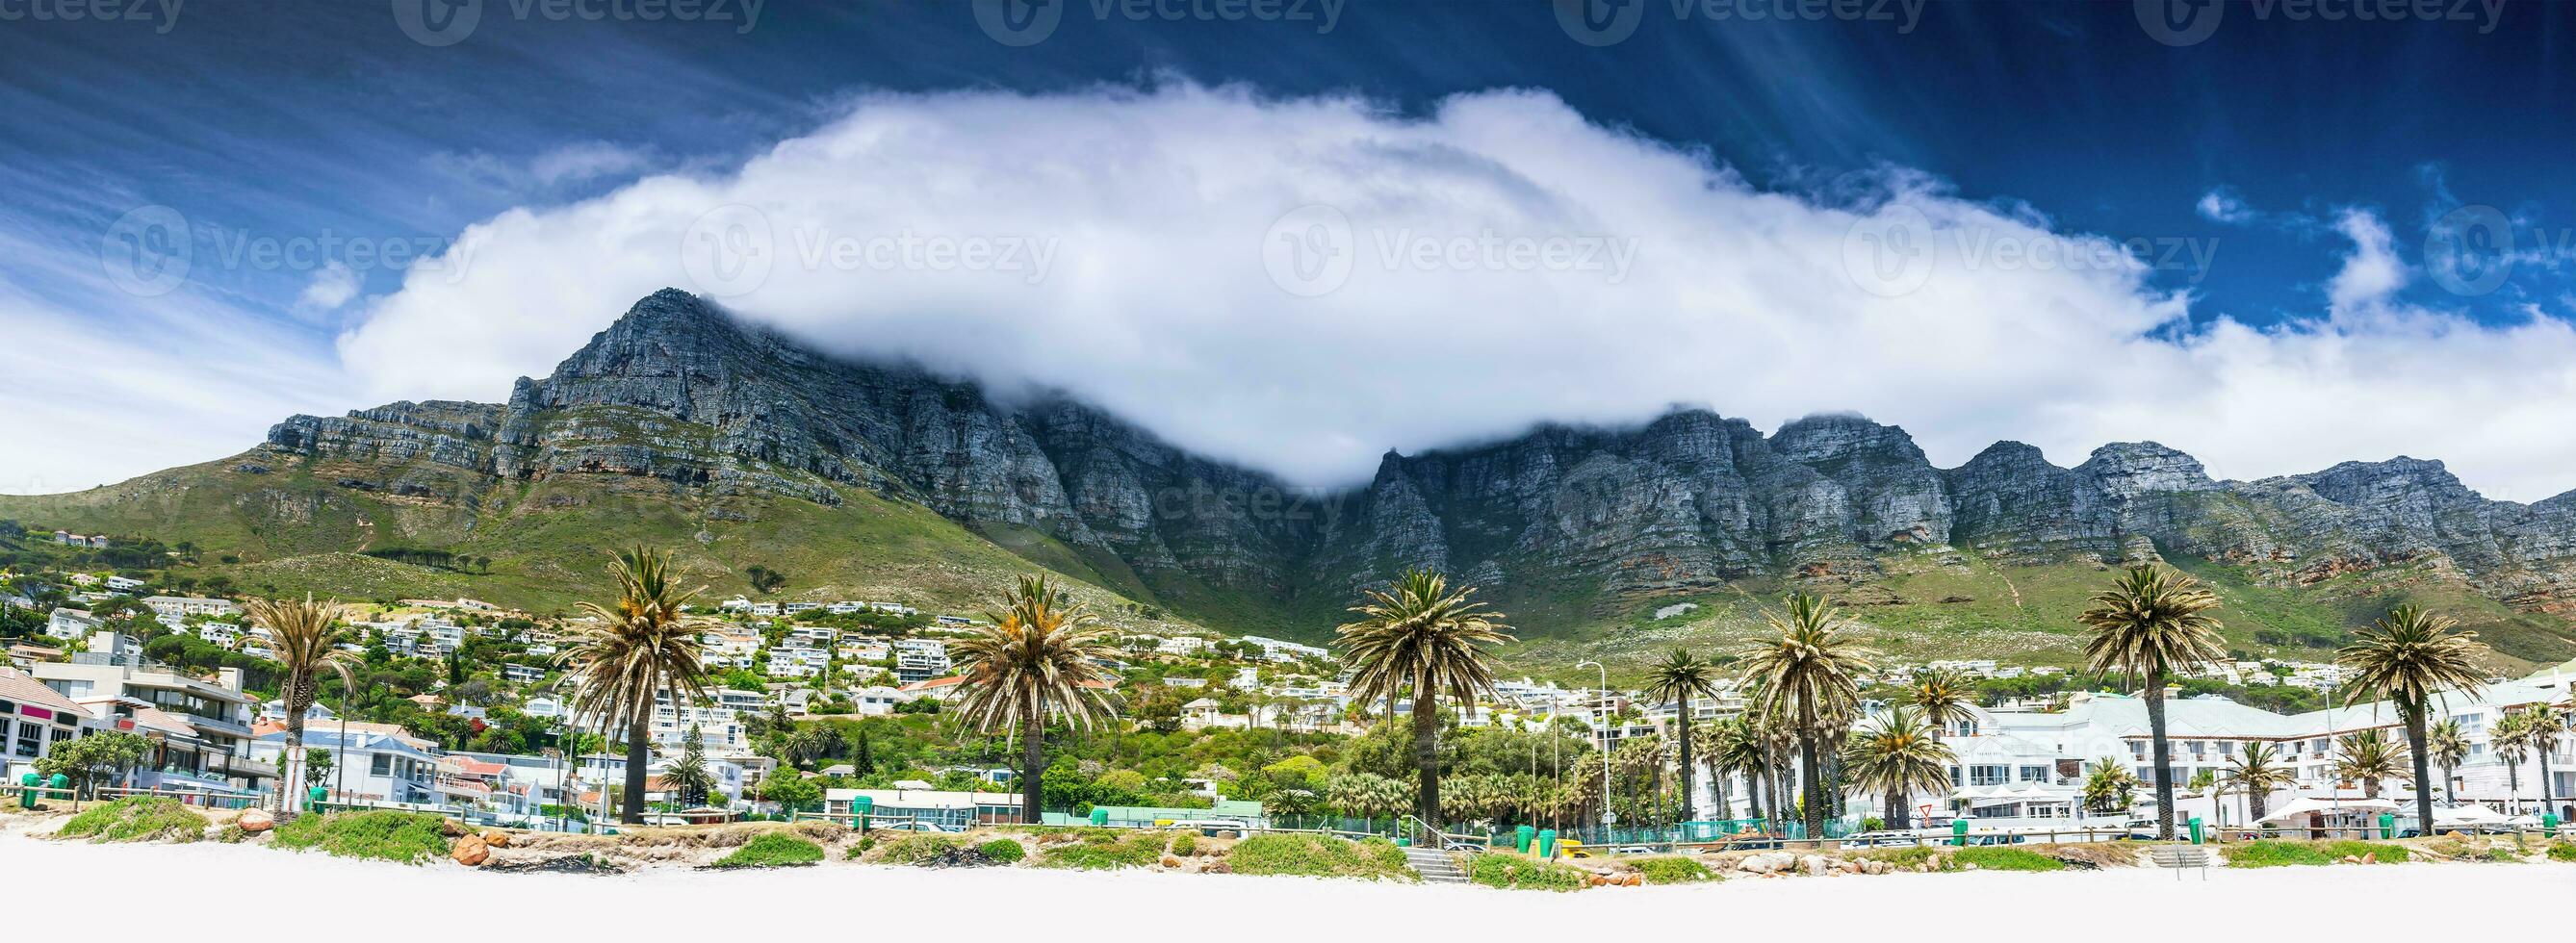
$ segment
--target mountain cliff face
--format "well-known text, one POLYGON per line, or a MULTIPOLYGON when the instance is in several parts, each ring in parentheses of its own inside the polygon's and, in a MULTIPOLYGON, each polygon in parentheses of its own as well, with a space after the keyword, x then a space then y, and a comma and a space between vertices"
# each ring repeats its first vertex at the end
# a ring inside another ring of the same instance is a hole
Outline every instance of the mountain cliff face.
POLYGON ((497 482, 533 482, 570 476, 623 476, 694 494, 759 496, 832 505, 850 488, 921 505, 987 535, 1038 535, 1135 596, 1171 605, 1335 612, 1358 587, 1412 564, 1458 572, 1507 600, 1561 599, 1596 608, 1712 591, 1741 581, 1822 580, 1864 583, 1894 559, 2103 563, 2158 555, 2221 562, 2286 587, 2394 566, 2443 575, 2524 612, 2576 613, 2576 492, 2531 506, 2483 499, 2434 462, 2403 458, 2253 482, 2213 481, 2192 457, 2150 442, 2105 445, 2072 469, 2053 466, 2027 444, 2000 442, 1956 469, 1936 469, 1902 429, 1851 416, 1813 416, 1766 436, 1746 422, 1688 409, 1629 430, 1546 426, 1506 442, 1406 456, 1389 453, 1368 485, 1331 495, 1297 491, 1264 474, 1189 455, 1118 419, 1061 397, 1004 406, 973 385, 908 366, 841 363, 729 317, 690 295, 669 289, 647 298, 543 379, 521 379, 505 404, 398 403, 334 418, 296 416, 273 428, 264 451, 276 461, 312 460, 355 473, 334 479, 338 487, 470 504, 497 482))

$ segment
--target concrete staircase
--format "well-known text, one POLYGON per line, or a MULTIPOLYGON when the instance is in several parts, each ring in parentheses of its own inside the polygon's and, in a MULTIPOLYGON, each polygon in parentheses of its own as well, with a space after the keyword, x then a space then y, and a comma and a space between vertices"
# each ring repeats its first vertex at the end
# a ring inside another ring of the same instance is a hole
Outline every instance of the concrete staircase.
POLYGON ((1468 879, 1455 854, 1438 849, 1414 846, 1408 846, 1403 849, 1409 866, 1421 876, 1425 883, 1467 884, 1468 879))

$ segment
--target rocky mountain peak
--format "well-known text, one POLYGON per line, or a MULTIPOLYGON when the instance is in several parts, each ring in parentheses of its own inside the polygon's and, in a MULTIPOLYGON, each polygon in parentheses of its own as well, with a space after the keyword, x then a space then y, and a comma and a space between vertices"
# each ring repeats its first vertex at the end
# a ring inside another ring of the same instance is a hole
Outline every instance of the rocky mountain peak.
POLYGON ((2115 497, 2126 498, 2155 493, 2209 490, 2216 486, 2201 463, 2190 455, 2154 442, 2109 443, 2095 450, 2087 460, 2075 470, 2098 482, 2104 491, 2115 497))

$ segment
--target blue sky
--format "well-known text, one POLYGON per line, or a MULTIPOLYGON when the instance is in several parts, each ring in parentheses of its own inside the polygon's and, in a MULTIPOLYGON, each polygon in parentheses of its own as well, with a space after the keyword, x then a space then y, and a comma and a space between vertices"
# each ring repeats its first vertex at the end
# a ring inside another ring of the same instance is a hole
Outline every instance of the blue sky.
POLYGON ((2561 50, 2576 15, 2539 4, 2444 6, 2431 21, 2359 20, 2348 6, 2226 5, 2205 40, 2160 33, 2133 4, 1865 3, 1853 19, 1799 17, 1796 5, 1636 1, 1623 39, 1590 46, 1545 3, 1287 3, 1281 19, 1228 18, 1214 1, 1143 6, 1067 0, 1043 40, 1009 46, 964 3, 721 4, 644 23, 635 4, 426 3, 453 19, 404 22, 406 4, 195 3, 69 23, 58 1, 0 14, 0 313, 11 439, 82 443, 0 459, 0 491, 64 491, 243 449, 285 411, 340 411, 398 397, 503 398, 508 376, 542 372, 647 285, 692 286, 685 261, 642 249, 629 219, 743 203, 811 225, 1056 244, 1066 266, 1033 291, 993 278, 773 279, 727 303, 855 356, 907 356, 990 380, 1071 387, 1186 444, 1322 484, 1364 476, 1375 454, 1501 434, 1538 420, 1625 422, 1688 401, 1770 425, 1809 411, 1855 409, 1908 427, 1944 465, 1999 437, 2025 438, 2070 465, 2101 440, 2157 437, 2245 478, 2403 454, 2441 458, 2489 493, 2535 501, 2576 485, 2564 434, 2576 383, 2564 358, 2576 183, 2564 170, 2576 95, 2561 50), (1220 207, 1154 201, 1240 169, 1256 227, 1327 192, 1365 243, 1517 220, 1532 238, 1634 240, 1643 277, 1464 271, 1366 273, 1321 300, 1236 284, 1190 272, 1120 281, 1121 267, 1232 233, 1220 207), (1951 251, 1928 288, 1888 293, 1774 276, 1918 210, 1951 251), (1485 309, 1399 324, 1514 369, 1413 387, 1318 364, 1386 329, 1386 310, 1438 310, 1489 291, 1485 309), (2124 247, 2137 264, 2058 280, 1987 252, 2124 247), (999 201, 990 174, 1066 162, 1066 184, 999 201), (570 253, 551 271, 514 263, 609 242, 610 262, 570 253), (835 165, 901 129, 939 133, 835 165), (941 167, 978 168, 972 193, 945 190, 941 167), (185 273, 170 278, 168 235, 185 228, 185 273), (2030 362, 2087 358, 2113 366, 2055 373, 2030 362), (1130 121, 1132 149, 1092 131, 1130 121))

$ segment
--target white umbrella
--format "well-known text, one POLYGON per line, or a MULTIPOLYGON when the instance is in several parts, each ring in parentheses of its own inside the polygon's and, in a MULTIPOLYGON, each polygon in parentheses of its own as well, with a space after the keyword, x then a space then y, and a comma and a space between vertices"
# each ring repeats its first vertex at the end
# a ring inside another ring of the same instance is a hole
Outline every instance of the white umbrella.
POLYGON ((2456 807, 2435 809, 2433 818, 2436 825, 2484 825, 2497 824, 2507 821, 2505 817, 2480 805, 2467 805, 2456 807))

